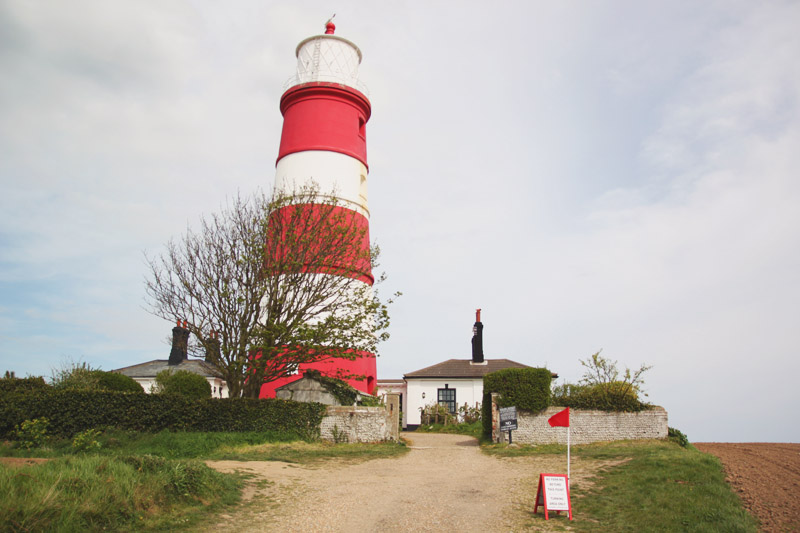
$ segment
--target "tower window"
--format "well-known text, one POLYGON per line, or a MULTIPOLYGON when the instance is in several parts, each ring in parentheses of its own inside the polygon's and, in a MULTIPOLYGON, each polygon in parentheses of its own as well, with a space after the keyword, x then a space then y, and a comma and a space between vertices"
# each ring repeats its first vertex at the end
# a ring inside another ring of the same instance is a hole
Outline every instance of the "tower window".
POLYGON ((364 139, 366 139, 366 122, 363 117, 359 117, 359 128, 358 132, 360 137, 364 139))

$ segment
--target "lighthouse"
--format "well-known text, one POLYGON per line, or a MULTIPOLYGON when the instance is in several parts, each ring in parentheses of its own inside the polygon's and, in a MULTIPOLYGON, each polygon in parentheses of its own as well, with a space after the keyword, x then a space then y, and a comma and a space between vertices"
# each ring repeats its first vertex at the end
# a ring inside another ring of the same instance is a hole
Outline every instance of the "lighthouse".
MULTIPOLYGON (((296 75, 289 80, 280 101, 283 124, 274 184, 276 195, 288 194, 311 187, 320 195, 332 196, 339 216, 345 216, 352 225, 360 229, 357 246, 361 257, 357 265, 318 266, 309 265, 308 275, 318 274, 347 276, 355 283, 371 287, 374 281, 369 262, 369 209, 367 201, 367 184, 368 168, 366 144, 366 126, 371 114, 371 106, 365 86, 359 80, 358 71, 362 58, 361 50, 352 42, 335 34, 335 24, 328 20, 324 34, 303 39, 296 48, 297 66, 296 75)), ((261 397, 274 397, 276 388, 300 378, 306 370, 318 370, 324 375, 341 378, 357 389, 372 394, 376 386, 376 364, 374 354, 363 354, 355 359, 329 358, 313 363, 301 364, 296 375, 276 380, 262 386, 261 397)), ((313 196, 307 206, 294 206, 313 214, 315 207, 313 196)))

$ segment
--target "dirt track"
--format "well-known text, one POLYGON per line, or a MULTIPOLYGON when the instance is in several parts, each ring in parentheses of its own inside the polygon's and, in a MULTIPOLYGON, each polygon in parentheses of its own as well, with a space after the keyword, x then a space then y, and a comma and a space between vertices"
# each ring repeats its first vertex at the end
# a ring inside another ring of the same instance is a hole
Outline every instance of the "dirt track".
MULTIPOLYGON (((550 456, 499 459, 481 453, 474 438, 457 435, 413 433, 409 435, 412 450, 402 457, 376 460, 358 464, 326 463, 324 468, 305 467, 274 462, 250 462, 216 461, 208 464, 223 471, 243 470, 274 483, 256 491, 248 511, 225 516, 207 530, 341 532, 360 531, 473 531, 478 532, 540 530, 556 523, 564 525, 565 516, 545 522, 540 509, 538 518, 532 515, 534 495, 540 472, 562 473, 566 467, 564 457, 550 456)), ((572 459, 572 482, 587 484, 586 478, 602 464, 572 459)))
POLYGON ((800 444, 756 443, 693 443, 699 450, 716 455, 721 459, 729 482, 742 499, 745 507, 761 521, 761 532, 781 532, 800 531, 800 444))

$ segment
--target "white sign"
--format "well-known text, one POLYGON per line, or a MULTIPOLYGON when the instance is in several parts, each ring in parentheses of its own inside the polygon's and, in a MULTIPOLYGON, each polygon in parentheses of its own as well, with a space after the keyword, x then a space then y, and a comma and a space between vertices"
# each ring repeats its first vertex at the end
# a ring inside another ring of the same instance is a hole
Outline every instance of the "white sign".
POLYGON ((544 491, 546 495, 546 509, 549 511, 569 511, 570 507, 567 489, 566 478, 562 476, 552 477, 544 475, 544 491))

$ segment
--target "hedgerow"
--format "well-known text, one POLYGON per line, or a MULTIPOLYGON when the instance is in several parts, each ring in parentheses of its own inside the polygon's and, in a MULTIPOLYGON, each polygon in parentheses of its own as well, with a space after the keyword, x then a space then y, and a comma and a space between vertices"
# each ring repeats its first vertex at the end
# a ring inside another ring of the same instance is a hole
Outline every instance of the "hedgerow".
POLYGON ((44 417, 49 420, 48 434, 61 437, 70 437, 88 429, 97 428, 115 428, 125 430, 156 432, 164 429, 194 431, 262 431, 271 430, 295 433, 306 438, 317 435, 325 409, 322 404, 297 402, 274 399, 253 399, 239 398, 217 399, 190 399, 175 395, 154 395, 106 391, 43 389, 33 393, 4 394, 0 399, 0 437, 12 436, 15 427, 25 421, 44 417))
POLYGON ((550 386, 553 374, 546 368, 509 368, 490 373, 484 376, 482 410, 483 432, 486 437, 491 436, 491 393, 499 393, 498 407, 515 406, 519 409, 538 411, 548 406, 550 401, 550 386))
POLYGON ((0 395, 5 395, 11 393, 34 391, 51 388, 45 381, 43 377, 35 377, 17 378, 12 376, 7 372, 6 377, 0 378, 0 395))
POLYGON ((519 409, 534 411, 542 410, 549 405, 552 374, 547 368, 509 368, 487 374, 484 378, 484 391, 499 393, 498 407, 515 406, 519 409))

